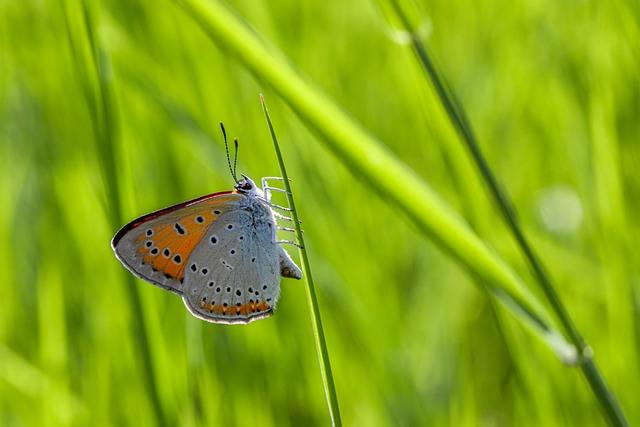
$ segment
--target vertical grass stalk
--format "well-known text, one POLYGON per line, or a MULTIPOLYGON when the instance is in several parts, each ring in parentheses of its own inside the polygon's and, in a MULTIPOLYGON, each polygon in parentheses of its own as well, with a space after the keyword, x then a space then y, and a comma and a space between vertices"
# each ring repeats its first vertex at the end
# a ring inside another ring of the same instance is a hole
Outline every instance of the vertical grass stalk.
MULTIPOLYGON (((78 76, 84 76, 81 82, 83 91, 91 116, 98 160, 104 183, 106 213, 109 223, 113 230, 117 230, 122 224, 122 211, 116 166, 116 160, 118 125, 116 116, 114 96, 109 66, 106 54, 98 42, 95 32, 95 18, 91 5, 84 1, 64 0, 63 5, 65 12, 68 36, 78 76)), ((167 425, 156 385, 148 335, 145 327, 139 290, 132 275, 126 274, 125 289, 131 304, 133 337, 140 352, 143 383, 155 417, 159 425, 167 425)))
POLYGON ((468 150, 502 216, 536 278, 552 309, 572 343, 577 349, 581 368, 611 425, 626 426, 627 422, 614 394, 608 388, 592 357, 592 351, 581 335, 556 291, 551 278, 539 257, 527 239, 519 223, 510 198, 500 185, 483 155, 464 109, 441 73, 431 59, 424 44, 397 0, 389 0, 403 30, 410 34, 410 42, 416 56, 427 78, 432 84, 455 130, 468 150))
POLYGON ((325 394, 333 426, 342 426, 338 401, 333 378, 329 355, 322 324, 320 311, 308 258, 297 212, 284 162, 263 95, 261 94, 260 99, 273 143, 284 184, 288 204, 291 210, 291 216, 294 224, 296 241, 298 245, 299 255, 302 262, 303 279, 305 280, 309 306, 311 311, 311 317, 316 347, 325 394))

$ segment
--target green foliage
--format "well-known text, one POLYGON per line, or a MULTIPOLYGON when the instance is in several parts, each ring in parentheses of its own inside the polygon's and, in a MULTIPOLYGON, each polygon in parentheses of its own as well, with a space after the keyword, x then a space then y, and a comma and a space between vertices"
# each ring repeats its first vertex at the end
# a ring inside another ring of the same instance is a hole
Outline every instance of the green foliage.
MULTIPOLYGON (((0 282, 0 425, 155 425, 163 420, 170 425, 326 425, 328 420, 303 285, 283 280, 283 295, 275 316, 243 327, 211 325, 190 317, 177 297, 127 276, 108 246, 118 224, 150 210, 231 186, 218 127, 220 120, 240 141, 239 169, 254 177, 278 174, 278 167, 256 94, 267 94, 305 231, 344 425, 591 425, 604 423, 586 382, 501 309, 449 255, 457 251, 440 252, 444 231, 431 226, 432 242, 397 203, 426 188, 470 223, 486 252, 516 278, 525 303, 542 300, 530 274, 441 107, 395 27, 390 27, 374 1, 335 2, 234 1, 228 6, 285 54, 283 58, 363 126, 360 131, 386 143, 380 150, 396 160, 367 164, 368 152, 325 150, 326 135, 298 105, 289 110, 267 84, 287 75, 254 78, 234 56, 232 46, 212 43, 199 20, 172 1, 26 1, 0 3, 0 244, 3 260, 0 282), (419 182, 398 182, 399 165, 419 182), (364 169, 386 178, 374 183, 364 169), (352 167, 359 154, 363 169, 352 167)), ((639 239, 640 163, 639 13, 636 2, 435 1, 418 4, 430 31, 429 46, 465 105, 490 166, 511 194, 523 228, 546 263, 574 321, 595 352, 599 365, 632 425, 639 423, 640 258, 633 245, 639 239)), ((545 313, 543 304, 532 303, 535 312, 545 313)))

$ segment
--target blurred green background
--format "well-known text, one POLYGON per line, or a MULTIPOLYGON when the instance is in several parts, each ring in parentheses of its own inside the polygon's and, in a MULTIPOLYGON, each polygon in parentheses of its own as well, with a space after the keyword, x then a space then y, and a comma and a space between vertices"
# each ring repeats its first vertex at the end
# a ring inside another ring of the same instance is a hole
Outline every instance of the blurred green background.
MULTIPOLYGON (((343 166, 272 91, 220 48, 172 1, 108 0, 87 3, 89 32, 72 28, 83 7, 79 0, 0 1, 0 380, 0 426, 169 425, 324 425, 329 424, 303 283, 285 280, 276 316, 241 327, 206 324, 190 316, 178 297, 130 276, 114 257, 108 243, 119 226, 139 215, 183 200, 231 188, 218 122, 240 140, 239 170, 255 178, 279 173, 257 94, 265 93, 293 183, 317 285, 343 421, 358 426, 415 425, 487 426, 604 425, 596 400, 577 369, 567 366, 512 318, 501 314, 462 268, 421 235, 409 221, 343 166), (100 86, 82 65, 76 46, 92 40, 101 55, 111 117, 99 124, 91 88, 100 86), (153 374, 143 367, 147 347, 153 374)), ((640 423, 640 255, 637 249, 640 231, 640 5, 636 0, 592 1, 421 0, 426 41, 468 111, 491 167, 511 194, 524 227, 555 278, 563 300, 595 352, 597 361, 632 424, 640 423)), ((290 62, 382 141, 468 219, 479 235, 532 284, 532 278, 411 52, 372 1, 283 1, 237 0, 227 4, 288 57, 290 62)))

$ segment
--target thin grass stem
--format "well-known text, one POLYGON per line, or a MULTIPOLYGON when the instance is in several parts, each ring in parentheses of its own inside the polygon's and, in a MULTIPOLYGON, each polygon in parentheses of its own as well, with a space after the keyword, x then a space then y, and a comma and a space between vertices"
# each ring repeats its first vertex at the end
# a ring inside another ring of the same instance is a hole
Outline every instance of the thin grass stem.
POLYGON ((419 34, 415 31, 403 9, 397 0, 389 0, 403 28, 410 36, 411 45, 427 78, 432 84, 454 128, 468 150, 501 214, 535 276, 552 309, 572 343, 577 348, 581 367, 609 422, 616 426, 626 426, 627 422, 614 394, 608 388, 591 355, 591 350, 577 328, 555 289, 550 276, 539 257, 523 232, 509 196, 498 182, 481 150, 474 132, 464 108, 442 74, 432 60, 419 34))
POLYGON ((331 420, 334 426, 342 426, 336 390, 332 372, 330 360, 321 319, 321 315, 314 284, 303 235, 288 176, 278 142, 263 95, 261 94, 260 99, 273 143, 284 184, 288 204, 291 210, 290 214, 294 225, 296 241, 302 265, 303 277, 306 283, 307 296, 311 314, 312 326, 324 389, 331 420))
MULTIPOLYGON (((63 5, 67 22, 67 33, 74 57, 75 65, 78 69, 77 75, 84 76, 82 83, 83 93, 90 111, 101 173, 104 181, 104 186, 106 214, 111 228, 115 230, 122 226, 123 219, 116 163, 116 159, 118 127, 111 76, 106 54, 96 38, 94 12, 86 1, 64 0, 63 5)), ((155 378, 148 335, 145 327, 140 292, 132 275, 124 274, 125 289, 131 304, 133 338, 140 353, 143 383, 158 425, 168 425, 161 405, 155 378)))

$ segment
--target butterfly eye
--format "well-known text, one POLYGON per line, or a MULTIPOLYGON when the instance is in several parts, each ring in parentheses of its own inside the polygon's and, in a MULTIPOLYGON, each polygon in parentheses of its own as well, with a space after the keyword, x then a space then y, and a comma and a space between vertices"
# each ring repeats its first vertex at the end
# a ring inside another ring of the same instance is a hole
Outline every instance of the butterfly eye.
POLYGON ((241 188, 244 190, 251 190, 252 186, 251 187, 251 183, 247 182, 245 182, 242 186, 241 188))

